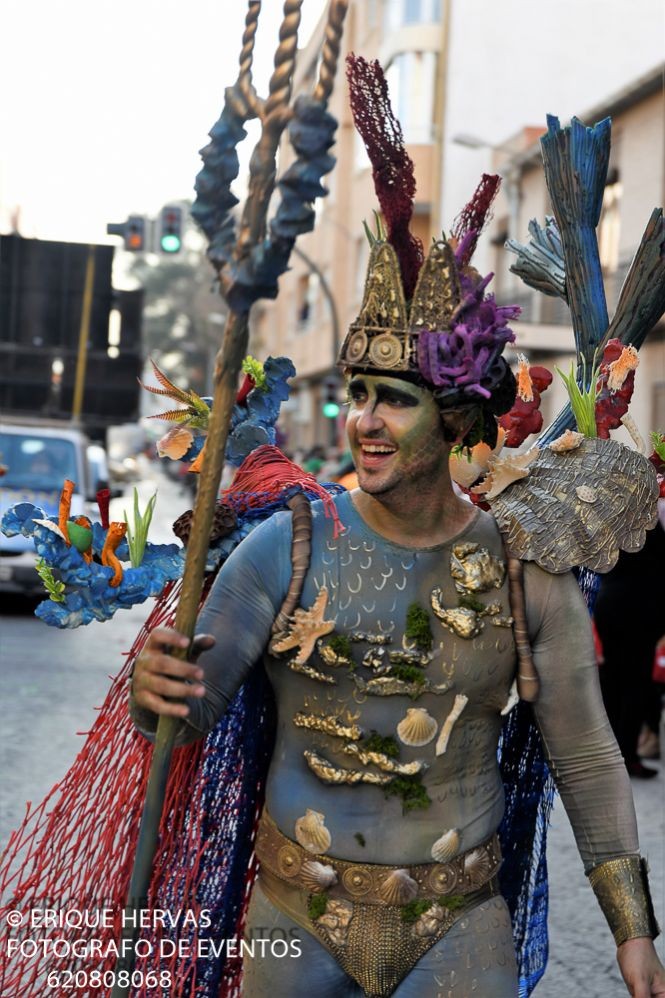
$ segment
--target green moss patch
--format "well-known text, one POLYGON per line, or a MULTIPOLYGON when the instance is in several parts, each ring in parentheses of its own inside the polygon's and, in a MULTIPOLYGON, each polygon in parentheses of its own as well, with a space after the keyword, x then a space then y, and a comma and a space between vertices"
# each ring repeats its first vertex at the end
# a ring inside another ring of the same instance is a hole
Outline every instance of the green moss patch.
POLYGON ((328 896, 325 892, 323 893, 310 895, 308 906, 308 915, 310 920, 314 921, 323 915, 327 911, 328 896))
POLYGON ((396 739, 392 736, 382 736, 373 729, 370 734, 364 737, 360 742, 360 746, 367 751, 374 752, 379 752, 387 756, 392 759, 398 758, 400 749, 396 739))
POLYGON ((422 783, 421 773, 413 776, 400 776, 395 778, 385 789, 386 796, 399 796, 402 801, 403 813, 420 809, 426 809, 433 803, 422 783))
POLYGON ((416 603, 412 603, 407 609, 405 636, 409 639, 415 642, 416 646, 425 651, 431 650, 433 643, 433 635, 431 629, 429 615, 423 608, 416 603))

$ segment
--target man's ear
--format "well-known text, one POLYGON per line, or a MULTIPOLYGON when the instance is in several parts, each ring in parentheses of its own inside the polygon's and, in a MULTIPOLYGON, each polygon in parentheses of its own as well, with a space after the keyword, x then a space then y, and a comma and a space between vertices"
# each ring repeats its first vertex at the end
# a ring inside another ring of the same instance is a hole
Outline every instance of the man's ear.
POLYGON ((457 409, 452 408, 441 410, 441 418, 446 442, 454 445, 462 442, 473 426, 478 417, 478 408, 475 406, 465 406, 457 409))

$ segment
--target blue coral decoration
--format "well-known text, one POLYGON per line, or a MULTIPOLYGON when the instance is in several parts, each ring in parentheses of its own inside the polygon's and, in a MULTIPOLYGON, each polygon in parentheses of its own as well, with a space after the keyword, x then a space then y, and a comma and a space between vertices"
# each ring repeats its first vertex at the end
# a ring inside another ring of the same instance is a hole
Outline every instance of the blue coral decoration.
MULTIPOLYGON (((147 543, 141 567, 135 568, 124 568, 122 581, 116 588, 109 585, 114 571, 94 560, 89 563, 75 547, 67 545, 54 524, 50 526, 36 521, 47 519, 43 511, 27 501, 11 507, 2 518, 1 529, 8 536, 22 535, 33 539, 36 552, 52 570, 55 578, 65 585, 64 602, 56 602, 48 598, 38 605, 35 614, 46 623, 61 628, 72 628, 97 620, 102 621, 110 619, 117 610, 142 603, 150 596, 158 596, 168 581, 180 578, 184 564, 184 549, 177 544, 159 545, 147 543)), ((99 523, 92 523, 92 553, 100 557, 107 531, 99 523)), ((115 551, 120 561, 129 559, 127 544, 124 540, 115 551)))

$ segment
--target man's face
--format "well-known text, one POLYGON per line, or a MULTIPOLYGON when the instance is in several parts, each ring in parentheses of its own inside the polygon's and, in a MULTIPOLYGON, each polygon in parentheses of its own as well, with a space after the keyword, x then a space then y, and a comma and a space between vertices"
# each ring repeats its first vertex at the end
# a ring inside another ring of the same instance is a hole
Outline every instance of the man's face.
POLYGON ((448 460, 449 447, 444 438, 440 412, 431 392, 398 378, 370 375, 362 373, 351 376, 348 386, 350 409, 347 421, 347 432, 360 486, 367 494, 378 495, 388 493, 401 484, 415 484, 421 479, 432 478, 448 460))

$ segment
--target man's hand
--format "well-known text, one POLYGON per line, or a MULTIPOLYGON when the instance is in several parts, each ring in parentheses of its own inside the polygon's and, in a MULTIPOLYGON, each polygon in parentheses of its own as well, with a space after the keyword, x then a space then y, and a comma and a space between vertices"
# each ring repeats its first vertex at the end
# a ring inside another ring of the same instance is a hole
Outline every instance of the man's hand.
POLYGON ((186 661, 173 657, 169 652, 174 648, 186 649, 190 643, 187 638, 171 628, 156 628, 150 635, 144 647, 135 662, 132 683, 133 696, 138 705, 157 714, 184 718, 188 716, 190 710, 185 704, 172 701, 190 697, 204 697, 206 690, 200 682, 204 676, 203 670, 195 664, 200 654, 214 645, 216 640, 210 635, 197 635, 192 644, 191 661, 186 661))
POLYGON ((627 940, 617 948, 617 958, 621 972, 630 994, 634 998, 665 998, 665 971, 654 948, 653 941, 647 937, 640 937, 627 940))

